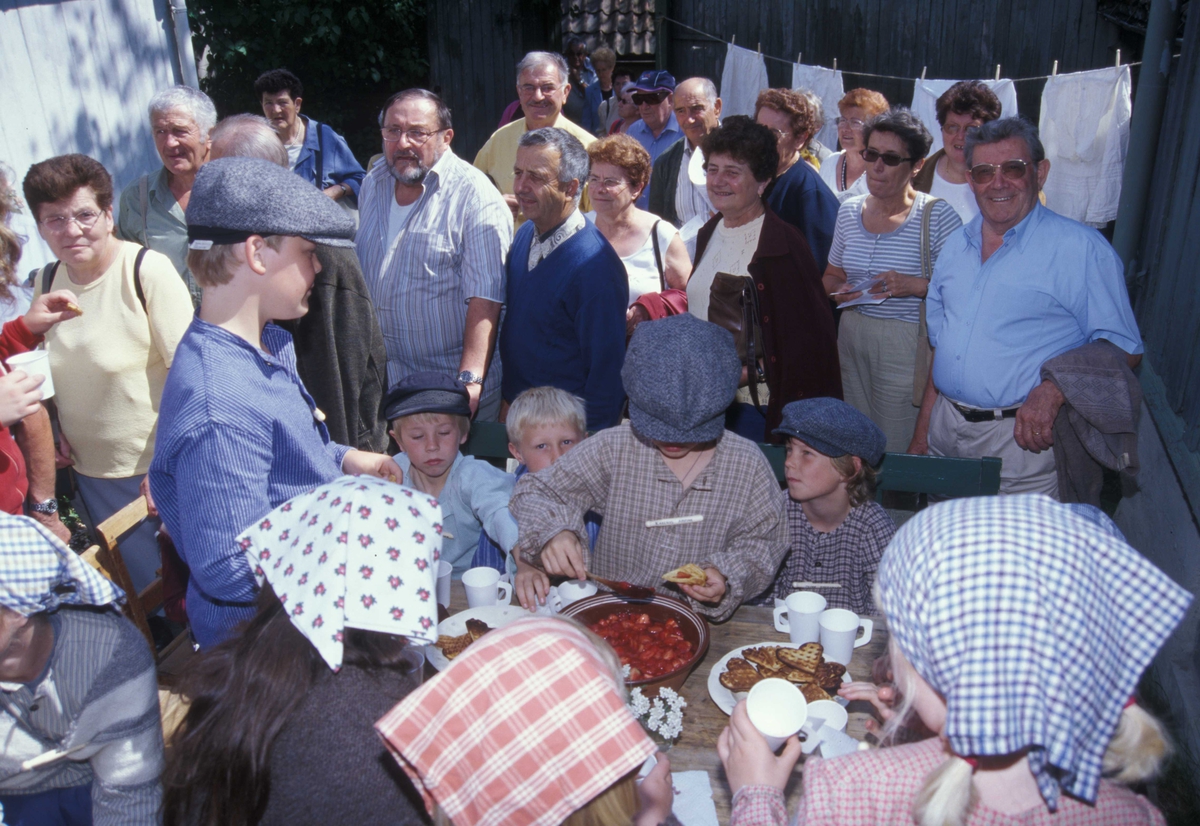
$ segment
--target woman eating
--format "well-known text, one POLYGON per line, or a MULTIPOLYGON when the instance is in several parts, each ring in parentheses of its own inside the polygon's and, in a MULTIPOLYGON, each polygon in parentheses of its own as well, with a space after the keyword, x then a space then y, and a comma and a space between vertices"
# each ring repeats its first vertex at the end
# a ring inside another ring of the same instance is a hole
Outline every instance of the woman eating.
POLYGON ((911 180, 921 169, 932 138, 922 124, 907 109, 897 108, 870 121, 864 129, 866 174, 869 193, 844 200, 840 209, 823 284, 839 305, 866 297, 877 302, 854 306, 842 314, 837 337, 844 398, 885 431, 888 452, 906 452, 913 435, 918 409, 914 402, 914 382, 921 304, 928 287, 928 275, 946 239, 962 224, 951 204, 915 190, 911 180), (928 209, 928 273, 922 266, 923 220, 928 209))
POLYGON ((695 317, 742 331, 733 335, 744 366, 740 388, 725 424, 730 430, 755 441, 772 441, 785 403, 813 396, 842 397, 833 318, 811 250, 800 231, 784 221, 764 203, 763 194, 778 169, 777 137, 766 127, 744 116, 729 117, 706 137, 702 146, 706 167, 708 197, 718 213, 698 232, 695 267, 687 285, 688 309, 695 317))
POLYGON ((434 499, 373 477, 344 477, 285 503, 244 532, 238 540, 262 589, 258 614, 242 627, 241 634, 204 652, 185 675, 180 691, 191 700, 187 714, 172 739, 164 781, 164 822, 169 825, 251 826, 350 823, 360 826, 425 823, 409 781, 396 772, 372 727, 375 720, 420 684, 423 656, 414 646, 437 641, 435 575, 441 544, 441 511, 434 499))
POLYGON ((925 165, 913 179, 914 189, 945 200, 955 209, 964 224, 969 223, 980 211, 967 179, 968 170, 964 154, 966 131, 1001 117, 1001 105, 999 99, 983 82, 977 81, 959 81, 941 95, 936 102, 936 114, 942 133, 943 147, 926 159, 925 165))
POLYGON ((630 307, 627 321, 628 333, 643 318, 633 305, 645 294, 685 289, 691 269, 686 247, 676 228, 671 223, 635 206, 635 202, 649 182, 651 171, 650 155, 637 140, 627 135, 613 135, 598 140, 588 148, 591 167, 587 184, 595 212, 587 214, 624 262, 628 277, 630 307))
POLYGON ((840 115, 836 121, 840 150, 822 161, 820 171, 822 179, 833 191, 840 201, 868 192, 864 175, 867 165, 862 159, 860 153, 865 147, 863 129, 868 120, 887 111, 889 106, 888 102, 882 94, 865 88, 856 88, 845 94, 838 104, 840 115))
MULTIPOLYGON (((1184 616, 1193 597, 1123 541, 1112 522, 1094 507, 1087 515, 1039 494, 961 499, 927 508, 903 526, 887 549, 878 571, 877 598, 889 624, 891 660, 903 699, 888 728, 893 728, 911 711, 938 736, 915 743, 808 762, 796 822, 808 826, 916 823, 920 826, 1134 826, 1165 823, 1152 803, 1125 787, 1152 778, 1171 751, 1161 724, 1138 705, 1133 695, 1145 669, 1184 616)), ((777 759, 748 719, 742 703, 718 744, 734 792, 732 826, 786 823, 782 786, 801 750, 794 740, 777 759)))

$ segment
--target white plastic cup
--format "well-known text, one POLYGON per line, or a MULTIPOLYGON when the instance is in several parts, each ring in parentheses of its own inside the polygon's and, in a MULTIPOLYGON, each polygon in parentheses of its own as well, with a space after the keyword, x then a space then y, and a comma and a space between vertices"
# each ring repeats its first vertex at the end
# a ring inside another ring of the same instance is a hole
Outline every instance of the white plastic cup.
POLYGON ((11 371, 20 370, 31 376, 44 376, 44 381, 40 388, 43 401, 56 395, 50 368, 49 353, 44 350, 32 350, 27 352, 11 355, 6 360, 6 364, 11 371))
POLYGON ((769 678, 760 681, 751 688, 747 700, 747 710, 750 720, 767 741, 772 752, 778 751, 789 737, 799 732, 807 720, 808 710, 804 696, 795 685, 783 679, 769 678))
POLYGON ((581 582, 577 580, 567 580, 556 586, 558 594, 564 607, 586 597, 594 595, 598 592, 598 586, 590 580, 581 582))
POLYGON ((820 641, 820 615, 826 609, 827 601, 821 594, 809 591, 801 591, 790 594, 781 606, 774 608, 774 624, 777 631, 789 634, 792 644, 801 644, 820 641))
POLYGON ((556 587, 552 586, 549 590, 546 597, 545 603, 537 605, 534 611, 535 614, 543 616, 553 616, 560 612, 564 606, 563 601, 556 587))
POLYGON ((500 572, 490 567, 475 567, 464 573, 462 580, 466 593, 468 604, 471 608, 501 604, 507 604, 511 601, 512 593, 512 587, 510 583, 500 581, 500 572))
POLYGON ((853 612, 846 609, 829 609, 820 614, 820 641, 822 645, 825 660, 845 665, 849 665, 854 649, 869 643, 873 629, 873 621, 867 618, 861 618, 853 612))
POLYGON ((404 664, 398 668, 404 673, 412 675, 418 685, 423 683, 426 659, 423 647, 412 645, 405 647, 400 654, 404 664))
POLYGON ((848 714, 845 707, 833 700, 819 700, 808 704, 808 718, 803 729, 808 736, 802 747, 802 753, 811 754, 821 742, 815 735, 822 725, 839 732, 845 730, 848 720, 848 714))
POLYGON ((438 565, 436 583, 436 597, 437 603, 449 609, 453 566, 448 562, 444 560, 439 560, 438 565))

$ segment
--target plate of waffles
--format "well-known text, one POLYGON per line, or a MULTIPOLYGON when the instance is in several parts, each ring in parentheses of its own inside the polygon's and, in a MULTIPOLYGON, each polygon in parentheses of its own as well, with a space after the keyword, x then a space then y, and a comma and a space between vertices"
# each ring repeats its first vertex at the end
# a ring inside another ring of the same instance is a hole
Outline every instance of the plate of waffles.
POLYGON ((770 677, 782 678, 794 683, 809 702, 831 699, 843 705, 848 702, 836 694, 838 685, 853 681, 850 675, 842 664, 825 662, 821 644, 816 642, 798 645, 762 642, 733 649, 713 666, 708 677, 708 691, 715 704, 727 714, 731 714, 736 703, 745 697, 751 687, 760 680, 770 677))
POLYGON ((505 626, 522 617, 527 617, 532 615, 519 605, 491 605, 468 609, 451 616, 438 625, 439 642, 425 646, 425 658, 439 671, 443 670, 474 641, 488 631, 505 626))

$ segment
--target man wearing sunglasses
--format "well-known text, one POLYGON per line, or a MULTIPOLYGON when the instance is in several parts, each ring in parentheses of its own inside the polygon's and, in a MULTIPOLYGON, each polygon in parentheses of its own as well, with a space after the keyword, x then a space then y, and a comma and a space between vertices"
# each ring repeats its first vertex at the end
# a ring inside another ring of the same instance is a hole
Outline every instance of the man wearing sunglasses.
POLYGON ((1034 125, 1017 117, 992 121, 968 132, 964 151, 970 184, 981 214, 947 240, 937 261, 926 301, 930 343, 935 349, 933 364, 910 452, 973 458, 996 455, 1002 459, 1000 494, 1040 492, 1058 496, 1053 427, 1065 399, 1057 385, 1041 376, 1048 360, 1102 339, 1118 347, 1131 369, 1140 362, 1143 348, 1124 282, 1121 260, 1098 231, 1050 211, 1037 198, 1050 169, 1034 125))
MULTIPOLYGON (((632 97, 642 119, 629 126, 628 134, 638 140, 651 156, 651 164, 684 135, 673 112, 673 95, 676 85, 674 77, 664 70, 648 70, 641 75, 635 85, 632 97)), ((636 202, 637 207, 644 209, 648 207, 650 187, 645 187, 636 202)))

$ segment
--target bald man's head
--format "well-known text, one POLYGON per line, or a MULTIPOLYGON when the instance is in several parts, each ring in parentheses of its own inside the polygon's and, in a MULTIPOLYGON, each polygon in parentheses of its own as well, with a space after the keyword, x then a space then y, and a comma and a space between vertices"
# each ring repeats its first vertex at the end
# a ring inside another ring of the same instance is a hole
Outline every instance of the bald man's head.
POLYGON ((717 89, 710 79, 702 77, 689 78, 678 84, 675 91, 673 108, 679 125, 693 147, 699 146, 704 137, 718 126, 721 109, 721 101, 717 94, 717 89))
POLYGON ((211 133, 210 160, 226 157, 246 157, 263 159, 284 167, 290 166, 286 148, 266 118, 258 115, 240 114, 228 117, 220 121, 211 133))

